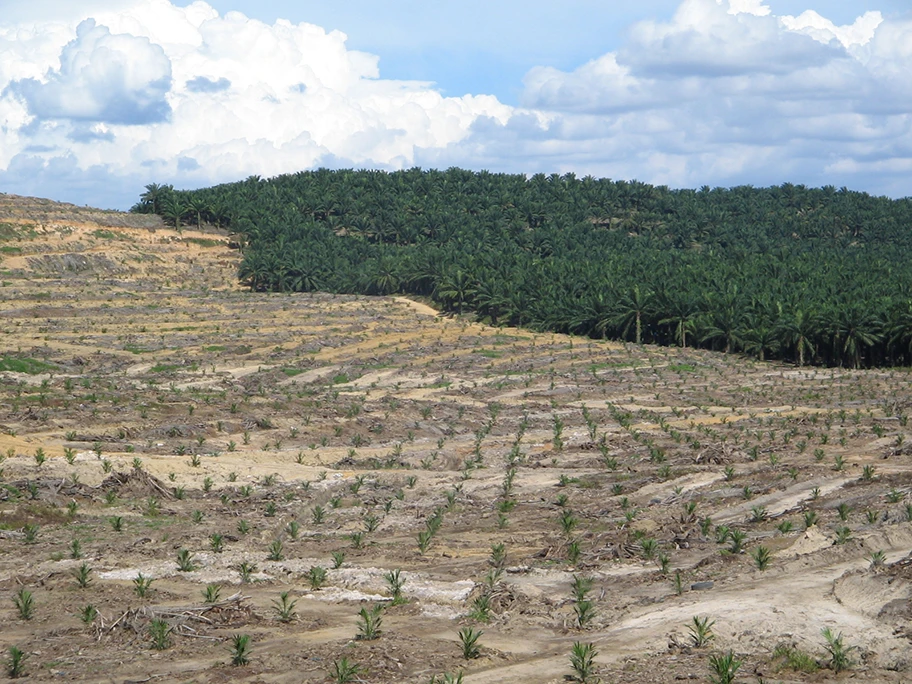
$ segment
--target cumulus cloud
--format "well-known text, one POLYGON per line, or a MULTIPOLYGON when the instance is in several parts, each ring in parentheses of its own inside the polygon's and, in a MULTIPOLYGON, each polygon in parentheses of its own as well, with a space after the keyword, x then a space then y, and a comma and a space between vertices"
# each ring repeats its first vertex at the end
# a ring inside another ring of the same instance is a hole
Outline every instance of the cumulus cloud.
POLYGON ((782 183, 843 184, 895 195, 909 194, 904 181, 912 165, 912 20, 890 19, 869 11, 843 27, 813 11, 778 17, 763 0, 682 0, 670 21, 645 21, 630 27, 624 44, 568 72, 545 65, 528 71, 519 107, 509 107, 488 94, 445 98, 431 83, 383 79, 378 56, 350 49, 345 34, 306 23, 263 23, 233 11, 222 15, 202 0, 181 8, 165 0, 105 0, 100 11, 71 12, 67 19, 0 24, 0 191, 49 192, 70 201, 127 207, 149 181, 198 186, 257 174, 266 176, 318 166, 394 168, 455 165, 513 172, 576 172, 684 186, 782 183))
POLYGON ((345 34, 309 24, 280 20, 270 26, 233 11, 222 16, 203 1, 179 8, 166 0, 136 0, 113 11, 98 11, 76 25, 51 22, 38 26, 4 26, 0 18, 0 54, 13 56, 0 62, 0 169, 45 162, 65 154, 68 179, 73 163, 82 168, 103 168, 112 174, 199 185, 257 174, 267 176, 327 163, 394 168, 413 164, 419 149, 445 147, 469 137, 472 124, 480 115, 506 121, 512 110, 490 95, 445 98, 429 83, 380 79, 378 57, 347 48, 345 34), (49 145, 44 153, 26 150, 36 140, 49 145))
POLYGON ((839 26, 811 10, 796 16, 777 16, 760 0, 683 0, 670 22, 644 21, 632 27, 627 44, 568 73, 547 66, 531 70, 525 79, 524 106, 553 113, 545 134, 551 148, 575 149, 580 135, 602 154, 577 151, 577 169, 682 185, 798 182, 855 186, 891 194, 909 194, 900 176, 890 177, 887 169, 912 169, 912 85, 907 76, 912 65, 912 21, 885 20, 879 12, 867 12, 849 25, 839 26))
POLYGON ((23 98, 31 114, 41 119, 64 119, 138 125, 164 121, 171 111, 165 98, 171 86, 171 63, 161 47, 151 43, 148 39, 127 34, 112 34, 107 27, 97 25, 92 18, 79 23, 75 38, 62 48, 59 68, 48 70, 42 79, 28 78, 13 81, 8 87, 23 98))

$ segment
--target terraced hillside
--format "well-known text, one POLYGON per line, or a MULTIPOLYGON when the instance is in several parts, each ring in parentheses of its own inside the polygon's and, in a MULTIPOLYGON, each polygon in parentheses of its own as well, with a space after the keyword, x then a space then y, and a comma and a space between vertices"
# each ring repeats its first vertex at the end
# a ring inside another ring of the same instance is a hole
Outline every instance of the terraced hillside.
POLYGON ((31 681, 366 682, 472 682, 662 682, 718 678, 731 651, 738 682, 908 681, 912 545, 908 372, 802 369, 706 352, 609 343, 476 324, 404 299, 243 292, 235 284, 238 255, 220 233, 166 229, 152 217, 118 215, 0 195, 0 556, 0 643, 22 652, 21 668, 31 681), (587 669, 587 644, 597 653, 587 669))

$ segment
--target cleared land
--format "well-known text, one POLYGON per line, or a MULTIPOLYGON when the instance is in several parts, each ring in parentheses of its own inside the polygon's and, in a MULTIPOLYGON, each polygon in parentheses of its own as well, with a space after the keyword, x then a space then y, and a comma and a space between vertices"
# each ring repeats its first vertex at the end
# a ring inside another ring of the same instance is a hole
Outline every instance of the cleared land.
POLYGON ((342 657, 359 666, 363 682, 422 682, 464 669, 466 682, 560 682, 574 674, 569 657, 574 642, 595 644, 595 676, 606 682, 707 681, 710 657, 732 651, 742 662, 736 681, 909 680, 912 555, 909 372, 798 368, 706 352, 613 344, 441 318, 423 304, 400 299, 321 295, 262 295, 239 290, 234 278, 238 257, 222 234, 167 229, 153 221, 0 195, 0 513, 0 643, 26 653, 23 669, 32 681, 187 681, 328 682, 342 657), (853 666, 836 676, 821 629, 843 634, 853 666), (481 630, 478 657, 465 659, 458 632, 465 627, 481 630), (231 666, 233 634, 250 636, 249 665, 231 666), (358 639, 372 606, 384 604, 378 639, 358 639), (710 619, 714 639, 697 648, 690 629, 694 616, 710 619), (393 600, 392 574, 399 569, 403 602, 393 600), (31 619, 23 619, 24 592, 32 594, 31 619), (138 575, 153 580, 141 598, 138 575), (157 651, 153 624, 165 633, 157 651))

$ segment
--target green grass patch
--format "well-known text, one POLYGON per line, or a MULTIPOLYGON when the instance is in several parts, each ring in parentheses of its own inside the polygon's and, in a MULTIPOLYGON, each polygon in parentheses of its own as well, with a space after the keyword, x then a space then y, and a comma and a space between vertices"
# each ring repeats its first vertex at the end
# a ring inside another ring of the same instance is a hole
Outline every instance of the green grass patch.
POLYGON ((116 232, 104 229, 97 229, 90 234, 98 239, 113 240, 130 240, 130 237, 121 233, 116 232))
POLYGON ((208 346, 203 346, 201 350, 208 352, 220 352, 225 351, 226 347, 219 345, 212 345, 208 346))
POLYGON ((667 367, 672 371, 677 372, 696 372, 696 366, 689 364, 671 364, 667 367))
POLYGON ((778 670, 787 669, 808 674, 816 672, 819 668, 817 661, 810 655, 798 649, 783 645, 776 647, 773 653, 773 657, 774 661, 778 661, 778 670))
POLYGON ((484 349, 474 350, 473 353, 483 356, 487 358, 501 358, 503 354, 500 352, 494 350, 484 349))
POLYGON ((634 368, 638 366, 637 361, 631 361, 629 362, 604 362, 591 364, 590 368, 590 372, 594 372, 605 369, 613 368, 617 369, 622 368, 634 368))
POLYGON ((503 345, 515 341, 528 341, 531 337, 512 335, 498 334, 493 337, 493 344, 496 346, 503 345))
POLYGON ((201 247, 208 248, 220 246, 226 244, 222 241, 213 239, 189 237, 191 238, 184 238, 182 242, 194 244, 201 247))
POLYGON ((131 344, 124 345, 124 350, 130 352, 134 354, 139 354, 150 353, 152 350, 131 343, 131 344))
POLYGON ((2 356, 0 359, 0 371, 7 371, 31 374, 37 374, 52 371, 58 368, 54 365, 33 359, 24 357, 2 356))
POLYGON ((0 246, 0 253, 8 255, 18 255, 22 254, 22 249, 18 247, 8 246, 0 246))
POLYGON ((168 364, 160 363, 150 368, 150 372, 155 373, 172 373, 182 367, 177 364, 168 364))
POLYGON ((286 376, 290 377, 294 377, 304 372, 302 369, 288 367, 286 368, 282 368, 281 370, 286 376))
POLYGON ((340 373, 342 374, 335 375, 332 380, 332 384, 343 384, 349 382, 349 376, 344 373, 340 373))
POLYGON ((3 241, 16 239, 20 240, 24 238, 33 238, 38 236, 34 226, 24 226, 8 223, 0 222, 0 241, 3 241))

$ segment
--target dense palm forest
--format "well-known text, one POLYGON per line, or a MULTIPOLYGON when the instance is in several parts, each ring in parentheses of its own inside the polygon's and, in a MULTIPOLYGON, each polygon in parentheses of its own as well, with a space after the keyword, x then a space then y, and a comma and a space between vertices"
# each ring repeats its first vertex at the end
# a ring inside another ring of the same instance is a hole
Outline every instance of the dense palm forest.
POLYGON ((213 224, 231 229, 245 250, 239 277, 254 290, 421 295, 449 312, 472 312, 491 323, 664 345, 694 346, 796 362, 856 367, 912 363, 912 200, 883 198, 831 187, 815 189, 794 185, 676 190, 641 183, 554 175, 523 176, 459 170, 356 171, 323 169, 264 180, 258 177, 196 191, 178 191, 169 186, 149 185, 133 211, 159 213, 174 223, 213 224))

